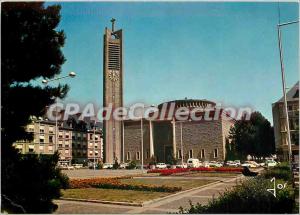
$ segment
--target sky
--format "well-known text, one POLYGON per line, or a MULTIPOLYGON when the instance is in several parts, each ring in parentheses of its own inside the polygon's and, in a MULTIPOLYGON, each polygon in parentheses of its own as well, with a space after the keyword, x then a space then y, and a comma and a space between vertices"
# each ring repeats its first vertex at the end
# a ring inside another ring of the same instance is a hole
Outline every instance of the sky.
MULTIPOLYGON (((137 2, 118 3, 106 2, 62 2, 61 21, 58 29, 64 30, 66 37, 65 45, 62 50, 67 61, 62 68, 62 75, 74 71, 78 75, 73 79, 66 79, 61 82, 70 84, 70 91, 64 102, 77 102, 84 104, 91 102, 102 107, 103 95, 103 35, 105 27, 111 27, 110 20, 113 16, 116 20, 116 29, 123 28, 124 40, 124 101, 126 106, 138 102, 156 105, 166 101, 188 98, 193 99, 206 99, 232 106, 241 107, 249 106, 260 112, 272 123, 272 104, 281 98, 282 92, 277 34, 278 12, 278 3, 257 2, 247 3, 228 2, 214 3, 196 2, 192 3, 156 2, 149 3, 137 2)), ((299 30, 298 23, 284 27, 282 31, 287 87, 291 87, 298 81, 299 63, 299 30)), ((281 23, 300 19, 298 3, 279 3, 281 23)))

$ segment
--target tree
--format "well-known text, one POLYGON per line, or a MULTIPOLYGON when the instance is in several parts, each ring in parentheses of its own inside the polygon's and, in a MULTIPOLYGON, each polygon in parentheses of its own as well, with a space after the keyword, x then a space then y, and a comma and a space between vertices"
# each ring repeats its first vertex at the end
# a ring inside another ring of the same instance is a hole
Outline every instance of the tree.
POLYGON ((269 156, 271 154, 275 152, 275 147, 274 132, 268 120, 262 116, 262 114, 258 112, 253 112, 249 120, 248 121, 243 118, 235 123, 234 127, 231 128, 230 133, 230 137, 238 154, 244 159, 245 159, 248 154, 252 156, 261 157, 269 156))
POLYGON ((55 102, 55 97, 63 98, 66 94, 68 90, 68 86, 64 85, 60 85, 56 87, 44 87, 39 85, 38 78, 52 78, 61 72, 61 65, 66 61, 60 49, 64 45, 65 37, 64 32, 56 30, 60 20, 60 6, 56 5, 45 7, 43 2, 5 2, 1 4, 2 33, 1 42, 2 47, 1 70, 1 84, 2 94, 1 98, 2 106, 1 150, 2 158, 2 191, 2 210, 7 210, 11 212, 20 212, 20 206, 28 213, 50 213, 56 208, 51 199, 59 196, 59 190, 63 185, 64 178, 56 168, 57 154, 52 157, 27 155, 21 155, 13 148, 12 144, 18 140, 31 140, 32 136, 27 133, 24 128, 30 121, 30 116, 41 116, 45 114, 45 107, 55 102), (33 180, 32 183, 24 184, 29 178, 33 180), (44 174, 43 178, 38 175, 44 174))

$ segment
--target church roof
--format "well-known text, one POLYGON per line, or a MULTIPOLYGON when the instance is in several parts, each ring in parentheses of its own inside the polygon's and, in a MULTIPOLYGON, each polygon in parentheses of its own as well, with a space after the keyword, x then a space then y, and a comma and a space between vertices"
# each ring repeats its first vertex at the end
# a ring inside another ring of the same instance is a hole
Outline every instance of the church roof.
MULTIPOLYGON (((287 97, 287 101, 298 101, 299 99, 299 81, 290 89, 289 90, 286 94, 288 95, 286 95, 287 97)), ((283 97, 282 97, 276 102, 282 102, 284 101, 283 97)))

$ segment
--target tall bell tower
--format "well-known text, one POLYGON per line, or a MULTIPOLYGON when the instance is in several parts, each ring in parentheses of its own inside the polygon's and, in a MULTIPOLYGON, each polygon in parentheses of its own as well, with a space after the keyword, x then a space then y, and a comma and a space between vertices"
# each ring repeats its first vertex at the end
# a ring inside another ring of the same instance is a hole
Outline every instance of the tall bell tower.
MULTIPOLYGON (((112 27, 111 29, 105 28, 104 36, 103 65, 103 103, 104 107, 112 106, 112 110, 123 106, 123 50, 122 29, 115 30, 115 19, 111 19, 112 27)), ((103 124, 104 136, 104 156, 105 162, 109 163, 113 163, 115 159, 118 159, 118 163, 122 160, 121 156, 122 136, 122 122, 114 120, 112 114, 108 120, 104 120, 103 124)))

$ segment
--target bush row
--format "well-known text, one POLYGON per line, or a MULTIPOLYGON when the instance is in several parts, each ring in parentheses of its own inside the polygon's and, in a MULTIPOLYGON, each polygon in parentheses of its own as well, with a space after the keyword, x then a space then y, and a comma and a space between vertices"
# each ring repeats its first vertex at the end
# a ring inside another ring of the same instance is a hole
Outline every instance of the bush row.
POLYGON ((175 173, 179 173, 192 171, 205 172, 235 172, 239 173, 243 171, 243 168, 237 168, 221 167, 217 168, 205 167, 201 167, 197 168, 186 168, 168 169, 160 169, 148 170, 147 173, 160 173, 160 175, 164 176, 171 175, 175 173))
MULTIPOLYGON (((123 183, 121 183, 120 178, 92 178, 90 179, 74 179, 70 180, 69 189, 93 188, 95 188, 114 189, 129 190, 148 191, 161 192, 176 192, 181 190, 183 188, 179 187, 160 186, 146 185, 135 185, 123 183)), ((124 179, 124 177, 121 178, 124 179)))

